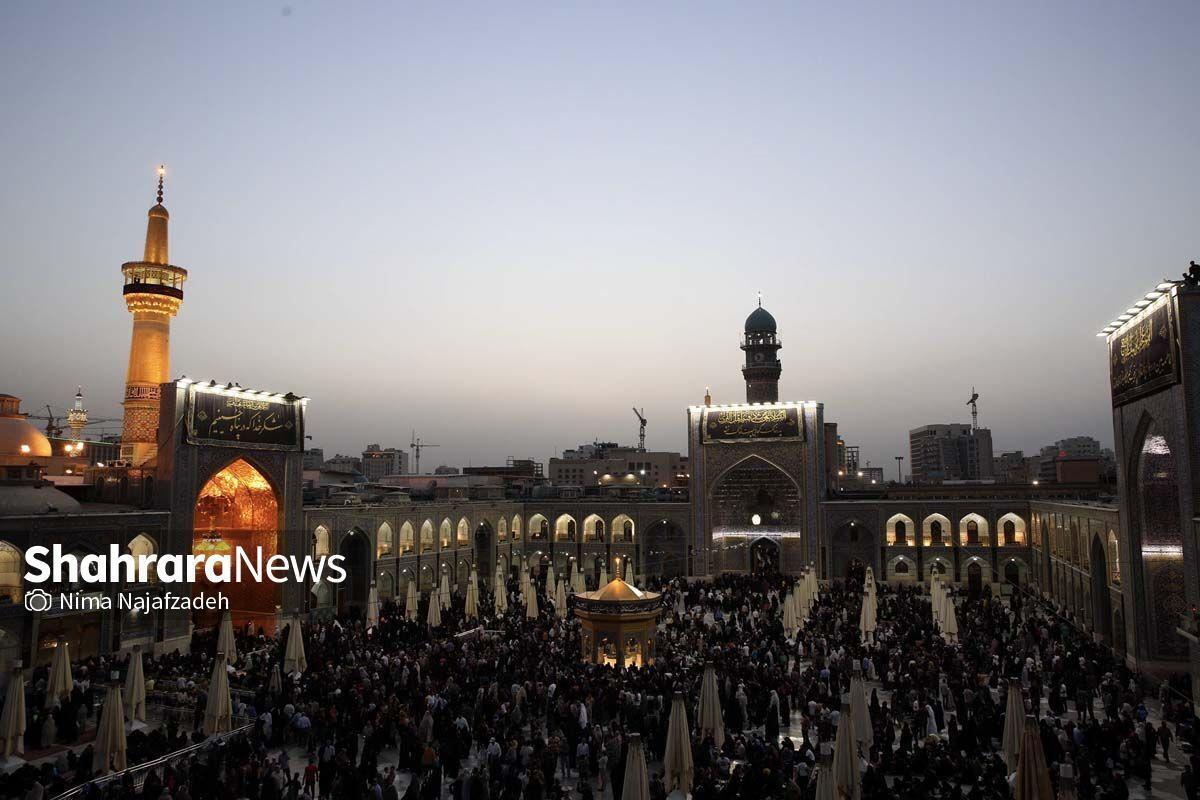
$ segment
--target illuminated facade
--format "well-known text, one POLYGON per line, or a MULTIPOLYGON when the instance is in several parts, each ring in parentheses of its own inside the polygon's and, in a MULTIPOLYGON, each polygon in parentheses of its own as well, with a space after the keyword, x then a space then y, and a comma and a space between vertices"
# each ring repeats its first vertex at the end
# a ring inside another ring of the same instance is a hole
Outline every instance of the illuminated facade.
POLYGON ((760 304, 746 320, 742 348, 747 358, 743 369, 748 403, 735 405, 713 405, 709 402, 688 408, 688 422, 692 535, 690 545, 691 574, 756 571, 797 573, 820 556, 819 502, 825 497, 825 428, 821 403, 777 403, 781 366, 778 358, 779 342, 774 318, 760 304))
POLYGON ((159 167, 158 202, 149 210, 143 260, 122 264, 124 283, 123 293, 127 309, 133 318, 133 324, 124 398, 124 417, 121 441, 121 459, 130 466, 139 467, 152 463, 156 453, 161 385, 170 379, 170 320, 178 311, 183 299, 183 284, 188 276, 185 269, 170 265, 168 251, 168 230, 169 214, 163 204, 163 168, 159 167))
POLYGON ((618 578, 595 591, 573 595, 575 616, 581 621, 581 658, 583 662, 618 667, 644 667, 654 663, 658 620, 662 607, 661 594, 640 590, 618 578))
POLYGON ((1123 592, 1129 601, 1125 627, 1125 648, 1130 662, 1146 669, 1175 669, 1190 662, 1194 687, 1200 690, 1199 652, 1194 622, 1184 618, 1200 601, 1197 543, 1200 488, 1200 463, 1195 444, 1200 438, 1200 268, 1195 263, 1183 280, 1163 282, 1128 309, 1101 333, 1108 346, 1120 507, 1119 549, 1123 592))

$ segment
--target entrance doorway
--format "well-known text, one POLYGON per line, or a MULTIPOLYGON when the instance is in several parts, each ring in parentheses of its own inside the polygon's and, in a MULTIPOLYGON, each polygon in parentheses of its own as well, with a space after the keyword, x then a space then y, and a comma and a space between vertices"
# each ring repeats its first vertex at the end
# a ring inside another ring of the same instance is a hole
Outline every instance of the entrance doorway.
POLYGON ((778 574, 780 565, 780 549, 778 543, 764 538, 760 538, 754 542, 751 548, 751 573, 758 575, 778 574))
POLYGON ((968 593, 971 598, 978 598, 982 591, 982 567, 978 561, 973 561, 968 564, 967 573, 968 593))
POLYGON ((852 558, 847 561, 845 576, 848 586, 855 587, 862 587, 865 581, 865 571, 866 567, 863 561, 857 558, 852 558))
POLYGON ((345 560, 347 579, 339 585, 337 593, 337 606, 339 614, 358 614, 365 613, 370 591, 372 562, 369 536, 357 530, 353 530, 342 539, 340 550, 345 560))

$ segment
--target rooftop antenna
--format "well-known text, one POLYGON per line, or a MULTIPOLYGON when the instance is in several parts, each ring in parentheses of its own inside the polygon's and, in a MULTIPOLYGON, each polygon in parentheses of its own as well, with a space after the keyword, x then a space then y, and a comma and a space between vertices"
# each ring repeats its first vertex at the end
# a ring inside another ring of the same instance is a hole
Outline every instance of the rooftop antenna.
POLYGON ((420 461, 422 449, 441 446, 437 444, 427 444, 422 442, 420 438, 415 436, 415 430, 413 430, 411 435, 410 446, 414 453, 414 474, 420 475, 420 461))
POLYGON ((976 431, 978 428, 978 413, 977 402, 979 398, 979 394, 975 391, 975 387, 972 385, 971 396, 966 405, 970 406, 972 410, 972 432, 976 431))
POLYGON ((635 407, 632 409, 639 421, 639 452, 645 452, 645 434, 647 421, 644 415, 644 407, 641 411, 635 407))

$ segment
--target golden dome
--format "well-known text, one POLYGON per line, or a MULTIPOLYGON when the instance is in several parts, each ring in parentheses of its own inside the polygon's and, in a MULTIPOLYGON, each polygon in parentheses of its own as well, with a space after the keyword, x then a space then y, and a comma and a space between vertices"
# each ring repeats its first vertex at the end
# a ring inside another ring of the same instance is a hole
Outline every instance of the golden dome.
POLYGON ((48 457, 52 455, 50 443, 46 436, 33 425, 19 410, 19 399, 11 395, 0 395, 0 456, 48 457))
POLYGON ((620 578, 616 578, 594 594, 594 599, 602 601, 613 602, 632 601, 646 599, 646 593, 628 584, 620 578))

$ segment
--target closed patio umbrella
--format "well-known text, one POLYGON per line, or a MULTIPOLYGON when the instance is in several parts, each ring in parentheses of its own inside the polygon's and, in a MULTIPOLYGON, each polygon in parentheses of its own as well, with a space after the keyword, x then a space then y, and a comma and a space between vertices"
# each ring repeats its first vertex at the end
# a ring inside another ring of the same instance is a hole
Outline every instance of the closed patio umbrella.
POLYGON ((1005 709, 1005 720, 1002 738, 1002 753, 1010 772, 1015 770, 1020 749, 1022 732, 1024 727, 1025 715, 1021 682, 1015 679, 1008 682, 1008 693, 1005 709))
POLYGON ((440 597, 440 591, 435 590, 430 593, 428 606, 427 623, 429 627, 433 628, 440 627, 442 623, 440 597))
POLYGON ((556 596, 557 590, 557 581, 555 572, 552 564, 547 567, 545 589, 546 597, 552 599, 556 596))
POLYGON ((597 590, 601 589, 605 586, 607 586, 610 581, 608 575, 607 564, 603 564, 601 570, 597 590))
POLYGON ((575 567, 572 573, 572 588, 574 593, 581 593, 586 591, 585 581, 580 563, 576 561, 575 567))
POLYGON ((11 670, 3 710, 0 714, 0 734, 3 750, 2 755, 5 760, 24 753, 24 736, 26 729, 26 714, 24 673, 21 662, 17 661, 11 670))
POLYGON ((678 788, 685 797, 691 792, 694 778, 694 769, 691 744, 684 700, 682 693, 676 692, 672 704, 667 738, 664 751, 663 762, 665 787, 668 793, 678 788))
POLYGON ((282 677, 280 667, 278 663, 273 665, 269 681, 268 688, 269 692, 273 695, 279 695, 282 691, 282 677))
POLYGON ((954 642, 958 640, 958 626, 955 608, 952 602, 947 601, 945 608, 945 619, 942 626, 943 638, 948 642, 954 642))
POLYGON ((815 769, 815 773, 813 777, 815 781, 815 793, 814 800, 838 800, 835 796, 834 791, 832 766, 830 761, 822 760, 815 769))
POLYGON ((793 595, 789 593, 785 598, 782 609, 782 622, 785 634, 789 638, 795 635, 797 628, 797 617, 795 607, 795 600, 793 595))
POLYGON ((142 650, 140 645, 135 645, 132 650, 125 683, 126 717, 131 723, 135 721, 146 722, 146 696, 143 666, 142 650))
POLYGON ((1054 796, 1037 723, 1030 717, 1025 719, 1018 756, 1014 793, 1015 800, 1051 800, 1054 796))
POLYGON ((370 589, 367 604, 366 623, 368 627, 375 627, 379 625, 380 611, 380 603, 378 590, 376 586, 372 585, 370 589))
POLYGON ((725 737, 722 711, 715 668, 712 664, 708 664, 705 668, 702 679, 698 716, 698 729, 701 740, 705 736, 711 734, 717 748, 722 748, 725 737))
POLYGON ((283 665, 283 671, 289 675, 295 672, 302 673, 306 671, 307 665, 303 637, 303 631, 299 616, 293 616, 290 621, 283 665))
POLYGON ((105 774, 111 771, 122 771, 127 767, 126 746, 126 735, 124 721, 124 707, 119 684, 109 685, 97 729, 93 757, 93 770, 99 774, 105 774))
POLYGON ((405 613, 408 620, 413 621, 418 620, 418 599, 416 583, 415 579, 410 579, 407 586, 405 613))
POLYGON ((450 605, 451 594, 449 584, 449 579, 448 572, 443 571, 438 594, 438 602, 442 609, 448 609, 450 605))
POLYGON ((236 642, 230 612, 227 610, 223 612, 219 625, 216 652, 224 655, 228 664, 234 664, 237 659, 236 642))
POLYGON ((65 638, 60 637, 57 641, 52 658, 49 677, 46 690, 45 707, 49 708, 54 706, 57 701, 69 697, 73 688, 73 682, 70 665, 69 644, 65 638))
POLYGON ((851 709, 843 706, 836 734, 832 767, 832 780, 835 796, 841 800, 861 800, 861 778, 855 738, 853 716, 851 709))
POLYGON ((232 726, 232 707, 226 663, 224 655, 218 654, 214 662, 214 666, 209 684, 207 702, 203 724, 203 732, 207 736, 230 731, 232 726))
POLYGON ((862 601, 862 606, 860 612, 860 633, 861 639, 864 644, 871 644, 874 640, 874 634, 877 626, 876 613, 876 606, 877 600, 875 594, 872 592, 864 595, 862 601))
POLYGON ((532 620, 536 619, 538 615, 538 602, 536 592, 531 590, 526 593, 526 618, 532 620))
POLYGON ((634 733, 629 738, 622 794, 622 800, 649 800, 649 794, 648 775, 644 751, 640 734, 634 733))
POLYGON ((495 585, 494 598, 494 610, 496 615, 500 616, 507 612, 508 608, 508 604, 506 580, 500 569, 498 568, 495 585))
POLYGON ((468 619, 477 619, 479 614, 478 603, 478 591, 477 578, 474 567, 470 573, 466 592, 465 609, 465 614, 468 619))
POLYGON ((554 600, 556 616, 561 619, 566 617, 567 613, 567 599, 565 589, 565 581, 557 583, 554 600))
POLYGON ((854 733, 854 739, 864 753, 868 752, 873 744, 873 729, 865 689, 865 685, 861 675, 855 675, 852 679, 850 693, 850 707, 854 733))

